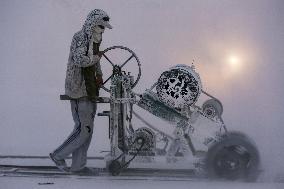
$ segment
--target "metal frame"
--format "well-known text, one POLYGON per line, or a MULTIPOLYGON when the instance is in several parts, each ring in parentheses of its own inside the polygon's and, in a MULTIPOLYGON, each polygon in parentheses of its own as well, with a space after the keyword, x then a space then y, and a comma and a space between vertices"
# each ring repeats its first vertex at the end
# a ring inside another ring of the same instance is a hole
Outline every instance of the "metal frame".
MULTIPOLYGON (((110 89, 102 88, 110 93, 109 104, 110 102, 110 111, 106 111, 97 115, 102 116, 108 116, 109 120, 110 153, 105 157, 106 163, 113 174, 117 174, 129 165, 132 160, 140 162, 154 163, 163 157, 166 162, 175 165, 178 163, 190 163, 194 169, 199 169, 202 165, 202 159, 211 144, 219 140, 219 136, 227 130, 221 116, 214 118, 214 119, 206 117, 201 108, 195 105, 190 106, 188 110, 177 110, 168 106, 157 98, 156 94, 153 90, 157 83, 156 83, 148 90, 146 90, 141 96, 132 91, 137 84, 141 76, 141 65, 139 60, 135 53, 127 47, 119 46, 113 46, 103 51, 103 55, 113 67, 113 72, 104 83, 111 81, 110 89), (175 128, 172 137, 149 123, 132 109, 133 105, 137 105, 147 111, 156 116, 173 124, 175 128), (131 53, 131 56, 121 65, 116 65, 107 57, 106 53, 111 50, 122 49, 131 53), (147 134, 137 137, 135 131, 132 126, 132 115, 141 120, 145 126, 155 133, 155 136, 149 139, 147 134), (134 56, 139 67, 139 73, 135 81, 133 76, 127 74, 121 70, 134 56), (163 149, 155 147, 147 150, 154 152, 145 155, 142 151, 146 144, 152 142, 147 140, 154 140, 155 144, 162 141, 164 145, 163 149), (201 140, 201 148, 195 145, 194 137, 201 140), (136 149, 132 150, 134 145, 136 149), (159 137, 160 140, 155 140, 159 137)), ((211 98, 217 99, 206 92, 202 91, 203 93, 211 98)))

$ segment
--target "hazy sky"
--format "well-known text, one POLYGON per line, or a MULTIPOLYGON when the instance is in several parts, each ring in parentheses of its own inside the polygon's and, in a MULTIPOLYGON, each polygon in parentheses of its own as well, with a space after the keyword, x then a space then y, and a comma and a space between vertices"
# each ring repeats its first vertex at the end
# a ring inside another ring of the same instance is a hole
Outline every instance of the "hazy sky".
MULTIPOLYGON (((273 163, 273 167, 283 166, 282 160, 284 156, 284 102, 283 98, 284 92, 284 63, 284 0, 186 0, 182 1, 156 0, 103 0, 99 1, 91 0, 78 1, 74 0, 33 0, 19 1, 9 0, 0 0, 0 85, 1 89, 0 110, 1 131, 0 136, 0 154, 46 155, 62 142, 72 129, 73 125, 68 101, 60 101, 58 96, 64 92, 65 70, 72 36, 76 31, 80 30, 88 12, 95 8, 100 8, 108 12, 111 18, 112 30, 106 30, 103 37, 102 49, 114 45, 124 45, 134 50, 140 59, 142 66, 142 77, 135 91, 142 92, 153 84, 163 71, 176 64, 190 64, 194 58, 196 70, 200 74, 204 90, 219 98, 222 102, 224 107, 223 117, 229 129, 243 131, 253 137, 259 146, 265 166, 273 163), (239 64, 235 65, 228 64, 229 60, 233 55, 239 64)), ((107 122, 105 118, 96 118, 96 127, 89 155, 93 155, 102 150, 107 150, 107 122)), ((104 110, 108 106, 100 106, 99 111, 104 110)))

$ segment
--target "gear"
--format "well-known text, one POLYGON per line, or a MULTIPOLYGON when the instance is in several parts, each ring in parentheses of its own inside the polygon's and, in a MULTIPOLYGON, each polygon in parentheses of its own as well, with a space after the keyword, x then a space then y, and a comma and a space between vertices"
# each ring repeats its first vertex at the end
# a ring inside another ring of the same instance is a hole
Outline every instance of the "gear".
POLYGON ((211 118, 217 117, 221 117, 221 116, 223 112, 223 108, 222 104, 219 100, 215 99, 210 99, 206 101, 205 101, 202 106, 203 113, 208 117, 211 118))
POLYGON ((138 155, 154 155, 154 150, 156 146, 156 142, 155 135, 149 128, 144 127, 137 129, 134 133, 132 140, 137 142, 134 142, 130 154, 137 153, 137 151, 141 146, 142 145, 141 143, 143 142, 143 146, 140 151, 138 155))

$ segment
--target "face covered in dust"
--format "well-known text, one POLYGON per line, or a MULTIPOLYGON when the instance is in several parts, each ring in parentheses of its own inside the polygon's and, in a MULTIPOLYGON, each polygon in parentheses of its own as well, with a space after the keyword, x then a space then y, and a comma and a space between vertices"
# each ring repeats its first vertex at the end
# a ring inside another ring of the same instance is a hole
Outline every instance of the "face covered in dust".
POLYGON ((93 38, 95 43, 99 43, 102 39, 102 34, 103 34, 105 29, 104 26, 100 25, 96 25, 92 27, 92 38, 93 38))
POLYGON ((96 25, 92 27, 92 34, 100 34, 104 33, 105 29, 105 27, 101 25, 96 25))

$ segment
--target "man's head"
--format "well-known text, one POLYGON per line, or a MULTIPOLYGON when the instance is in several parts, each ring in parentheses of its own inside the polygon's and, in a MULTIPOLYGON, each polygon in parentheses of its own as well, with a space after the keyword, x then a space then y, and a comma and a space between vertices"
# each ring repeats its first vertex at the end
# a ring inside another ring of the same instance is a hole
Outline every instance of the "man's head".
POLYGON ((89 37, 93 32, 97 32, 102 33, 106 27, 107 28, 112 29, 112 27, 109 23, 110 18, 109 17, 105 11, 98 9, 94 9, 96 10, 93 10, 89 13, 85 22, 83 28, 89 37))

